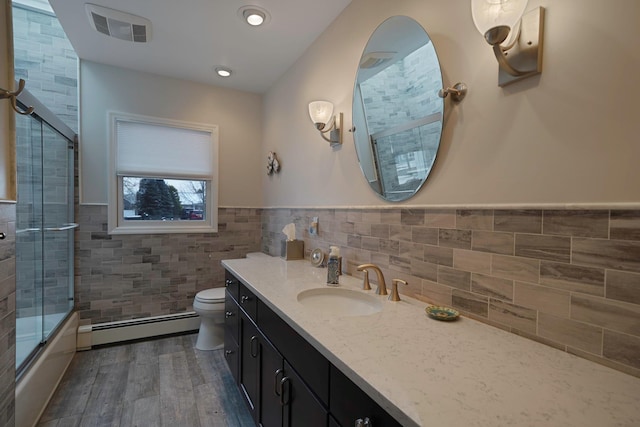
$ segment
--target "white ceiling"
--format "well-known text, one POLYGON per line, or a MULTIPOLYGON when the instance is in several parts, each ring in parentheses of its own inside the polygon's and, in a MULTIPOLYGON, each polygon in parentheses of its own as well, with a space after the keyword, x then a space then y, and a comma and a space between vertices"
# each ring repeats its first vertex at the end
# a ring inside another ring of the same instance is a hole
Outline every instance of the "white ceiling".
POLYGON ((74 48, 81 59, 192 81, 260 93, 270 88, 277 80, 346 7, 352 0, 153 0, 49 0, 74 48), (147 43, 127 42, 95 32, 90 25, 85 8, 87 2, 144 17, 151 21, 151 40, 147 43), (271 19, 262 27, 251 27, 238 17, 237 10, 246 5, 256 5, 268 11, 271 19), (215 66, 224 66, 233 69, 232 77, 222 78, 214 73, 215 66))

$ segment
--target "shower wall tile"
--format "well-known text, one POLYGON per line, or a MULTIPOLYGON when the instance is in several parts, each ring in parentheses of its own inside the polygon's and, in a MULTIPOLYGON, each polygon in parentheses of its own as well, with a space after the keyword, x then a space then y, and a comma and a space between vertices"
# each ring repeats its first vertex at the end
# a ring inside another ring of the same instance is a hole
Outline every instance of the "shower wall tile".
POLYGON ((355 216, 341 210, 337 220, 333 210, 313 210, 265 209, 262 213, 262 251, 278 256, 282 226, 293 221, 299 225, 306 249, 320 247, 327 251, 329 245, 341 244, 346 265, 353 271, 360 262, 373 262, 381 267, 387 279, 400 278, 410 283, 399 291, 428 303, 452 306, 471 318, 633 375, 640 376, 640 266, 639 211, 507 209, 496 210, 411 208, 407 209, 358 209, 355 216), (320 216, 321 230, 319 236, 309 236, 306 227, 311 216, 320 216), (350 234, 339 233, 344 222, 355 222, 350 234), (346 246, 357 236, 361 237, 359 249, 346 246))

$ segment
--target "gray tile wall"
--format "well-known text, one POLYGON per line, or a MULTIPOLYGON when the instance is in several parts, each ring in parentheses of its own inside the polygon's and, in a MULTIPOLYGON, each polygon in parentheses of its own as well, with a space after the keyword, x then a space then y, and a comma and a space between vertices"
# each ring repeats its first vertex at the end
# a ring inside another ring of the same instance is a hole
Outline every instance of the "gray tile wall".
POLYGON ((81 225, 76 233, 75 301, 82 323, 98 323, 175 313, 191 310, 194 296, 200 290, 224 285, 224 271, 220 263, 222 259, 242 258, 248 252, 260 251, 261 210, 257 209, 239 208, 219 209, 219 231, 213 234, 111 235, 107 233, 107 206, 79 205, 77 222, 81 225))
POLYGON ((13 18, 13 27, 15 79, 25 79, 27 89, 68 126, 78 132, 78 65, 77 56, 66 36, 57 18, 44 12, 25 8, 14 3, 12 10, 13 18))
POLYGON ((360 209, 265 209, 262 215, 262 251, 275 256, 280 254, 281 229, 289 222, 295 222, 299 239, 304 239, 306 255, 317 246, 327 252, 329 245, 340 245, 343 257, 343 270, 358 277, 357 264, 372 262, 380 266, 389 282, 396 277, 409 282, 401 291, 429 303, 453 306, 467 316, 633 375, 640 376, 640 211, 596 210, 504 210, 360 209), (309 236, 307 229, 312 216, 319 216, 319 236, 309 236))
POLYGON ((16 340, 15 311, 15 205, 10 203, 0 203, 0 231, 6 235, 5 239, 0 240, 0 425, 12 427, 15 423, 15 344, 16 340))

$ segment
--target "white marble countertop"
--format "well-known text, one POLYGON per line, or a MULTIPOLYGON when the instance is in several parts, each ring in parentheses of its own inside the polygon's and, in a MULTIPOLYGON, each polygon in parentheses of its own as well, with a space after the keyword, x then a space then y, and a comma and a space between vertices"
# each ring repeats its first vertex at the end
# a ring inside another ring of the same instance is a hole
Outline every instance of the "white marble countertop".
MULTIPOLYGON (((426 304, 406 297, 400 302, 392 302, 378 296, 384 304, 382 311, 371 315, 355 317, 327 316, 306 308, 297 301, 297 294, 304 289, 326 287, 326 268, 313 268, 308 261, 288 261, 262 254, 249 254, 246 259, 226 260, 221 263, 314 346, 331 362, 405 426, 461 425, 466 426, 640 426, 640 379, 464 317, 454 322, 443 322, 430 319, 425 313, 426 304)), ((339 278, 342 287, 360 289, 361 279, 344 275, 339 278)))

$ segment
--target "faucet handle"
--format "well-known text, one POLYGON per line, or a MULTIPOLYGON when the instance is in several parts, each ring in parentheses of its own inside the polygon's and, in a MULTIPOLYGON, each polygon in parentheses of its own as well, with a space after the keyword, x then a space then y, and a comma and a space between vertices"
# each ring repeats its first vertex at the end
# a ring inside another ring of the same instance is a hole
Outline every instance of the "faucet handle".
POLYGON ((365 290, 370 290, 372 289, 369 282, 368 271, 367 269, 363 270, 363 284, 362 289, 365 290))
POLYGON ((388 299, 391 301, 401 301, 398 291, 398 283, 405 284, 403 285, 408 285, 408 284, 405 280, 399 279, 392 279, 392 291, 388 299))

